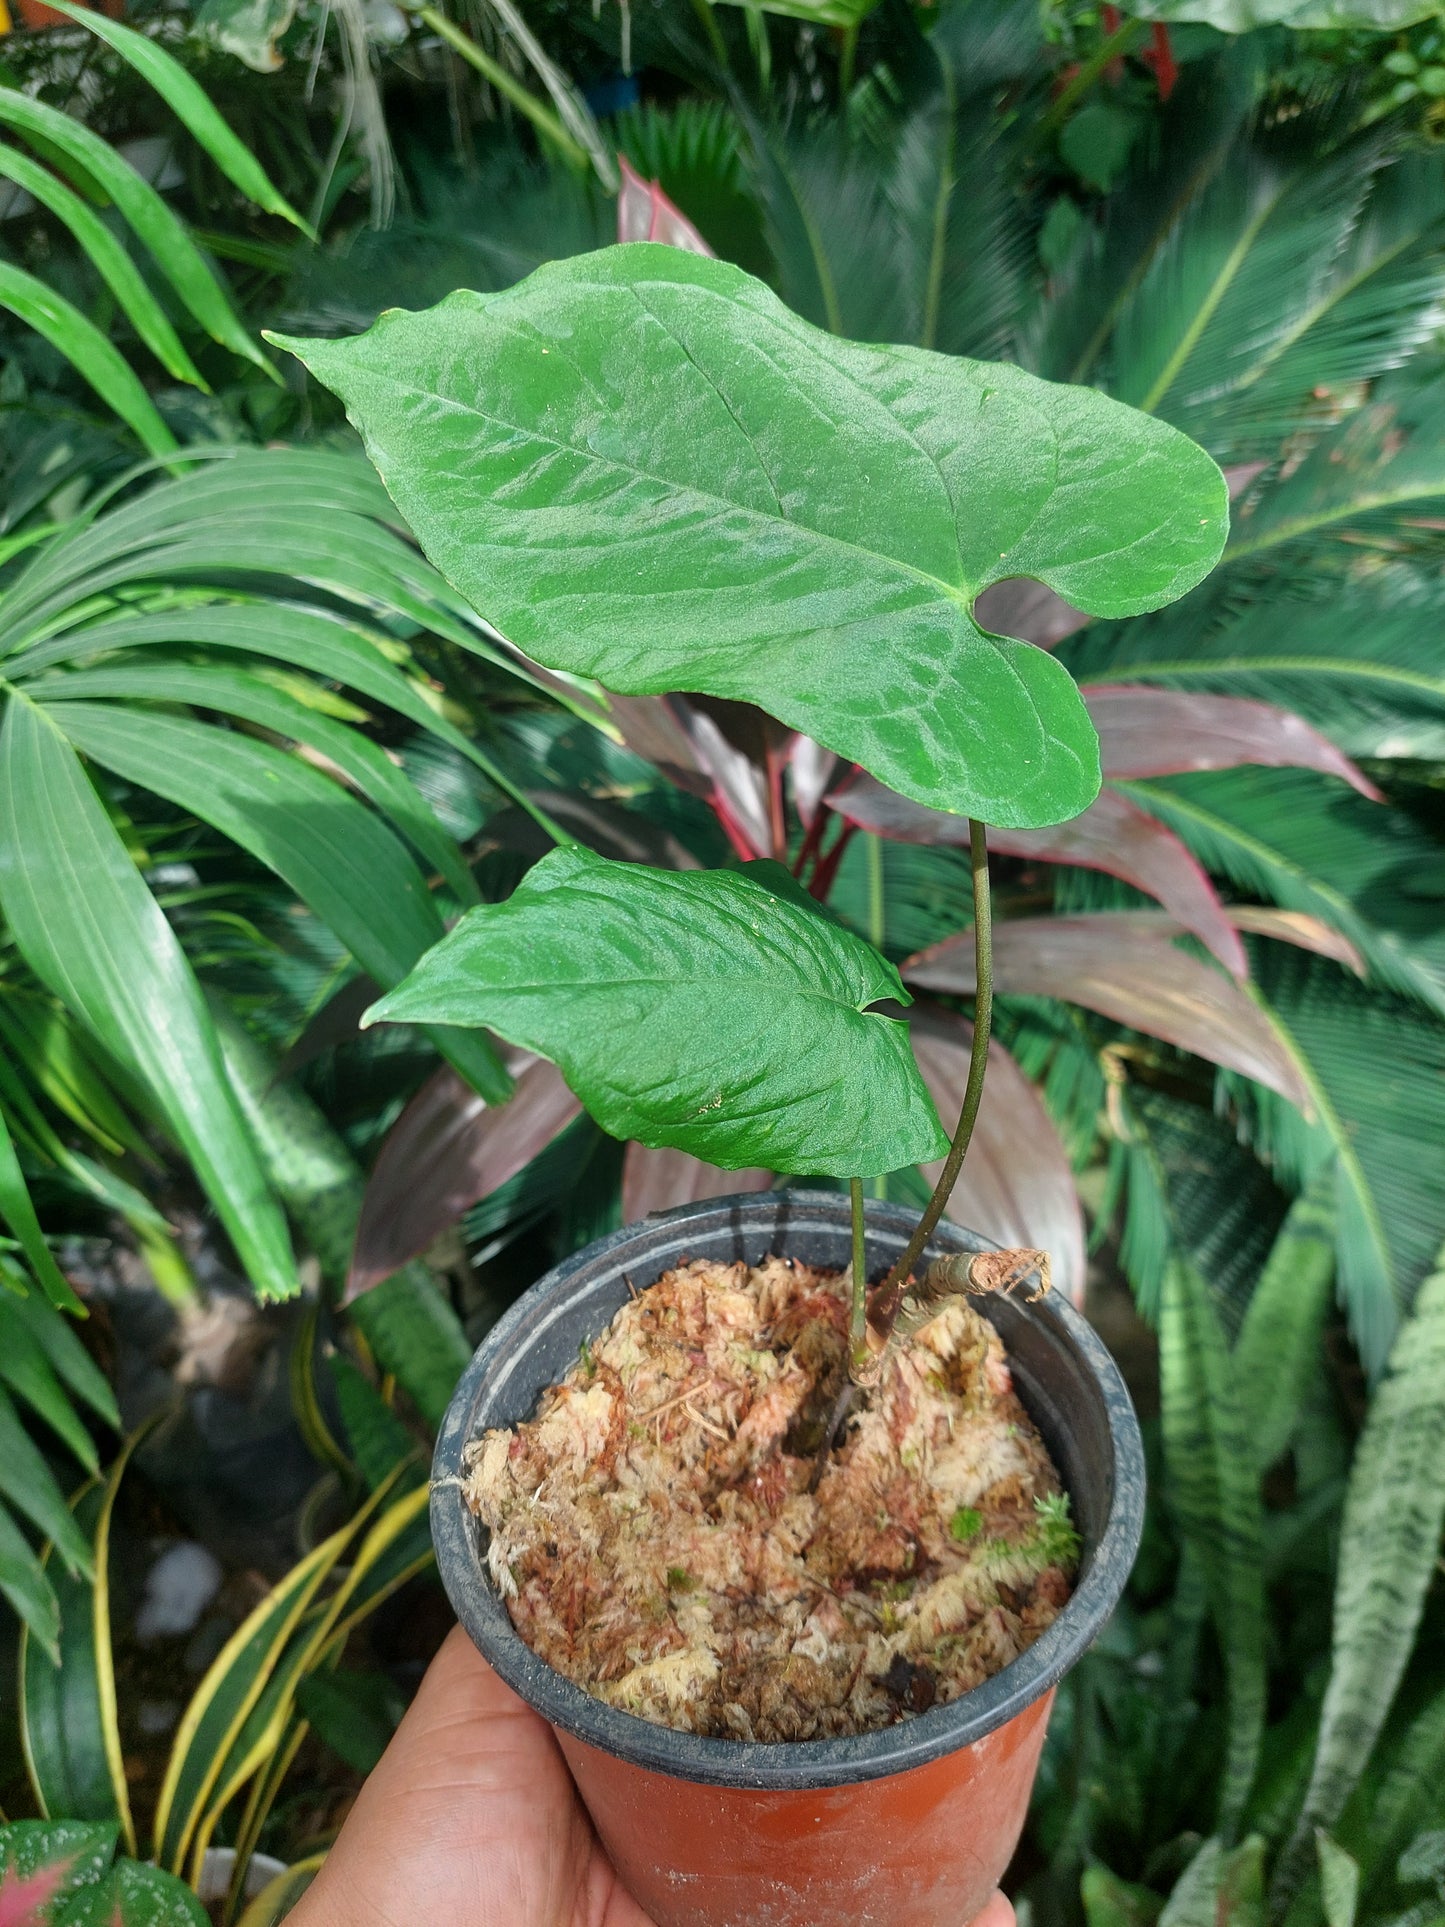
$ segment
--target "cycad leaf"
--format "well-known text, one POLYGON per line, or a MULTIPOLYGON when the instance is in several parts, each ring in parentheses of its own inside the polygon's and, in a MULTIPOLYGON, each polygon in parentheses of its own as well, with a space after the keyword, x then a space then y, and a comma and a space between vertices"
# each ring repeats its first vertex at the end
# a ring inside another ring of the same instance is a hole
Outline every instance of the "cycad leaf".
POLYGON ((0 145, 0 175, 8 177, 58 217, 75 237, 141 338, 171 375, 204 390, 207 385, 185 350, 169 320, 125 250, 91 207, 56 175, 12 145, 0 145))
POLYGON ((207 95, 186 68, 155 41, 91 9, 70 4, 70 0, 54 0, 58 10, 105 41, 158 92, 233 185, 264 211, 278 215, 314 239, 313 231, 273 186, 257 159, 224 122, 207 95))
POLYGON ((1086 806, 1096 790, 1095 748, 1074 690, 1042 652, 985 634, 968 613, 981 589, 1008 576, 1032 576, 1094 614, 1129 614, 1179 596, 1211 567, 1228 517, 1223 480, 1199 449, 1090 391, 1053 388, 1009 368, 835 341, 789 313, 766 288, 727 264, 641 244, 551 265, 503 296, 458 295, 425 317, 396 312, 350 343, 284 341, 344 397, 390 490, 444 573, 531 657, 632 693, 688 689, 751 700, 925 803, 1013 824, 1053 822, 1086 806))
POLYGON ((1243 1424, 1230 1356, 1206 1288, 1191 1267, 1175 1259, 1166 1270, 1160 1321, 1160 1359, 1164 1441, 1174 1507, 1184 1536, 1203 1563, 1226 1672, 1228 1701, 1227 1753, 1220 1789, 1219 1828, 1227 1835, 1240 1818, 1256 1773, 1265 1714, 1265 1604, 1263 1592, 1260 1502, 1256 1469, 1243 1424))
POLYGON ((787 888, 781 893, 748 873, 663 871, 608 861, 576 847, 555 851, 534 868, 507 903, 471 911, 400 988, 373 1008, 372 1018, 480 1024, 554 1062, 599 1123, 615 1136, 681 1149, 712 1163, 834 1175, 878 1174, 944 1154, 948 1144, 909 1050, 907 1028, 868 1009, 877 1002, 908 999, 895 970, 871 948, 818 913, 775 866, 761 866, 787 888))
POLYGON ((156 191, 98 135, 73 118, 17 89, 0 89, 0 124, 7 124, 36 139, 37 145, 49 144, 80 166, 114 203, 198 324, 216 340, 271 373, 275 371, 234 311, 182 223, 156 191))
POLYGON ((248 1272, 264 1296, 287 1296, 297 1288, 286 1229, 232 1097, 199 990, 172 931, 136 870, 75 756, 49 718, 19 694, 11 696, 0 738, 0 825, 0 900, 16 942, 36 973, 155 1099, 212 1199, 248 1272))
POLYGON ((1438 1182, 1438 1145, 1445 1140, 1445 1025, 1384 992, 1369 993, 1336 965, 1280 945, 1258 945, 1253 952, 1258 999, 1310 1087, 1317 1122, 1309 1124, 1259 1092, 1254 1100, 1242 1086, 1235 1087, 1253 1121, 1258 1147, 1300 1186, 1330 1161, 1334 1167, 1339 1290, 1365 1365, 1373 1374, 1382 1368, 1399 1320, 1445 1237, 1445 1197, 1438 1182))
POLYGON ((1350 940, 1378 979, 1445 1018, 1445 855, 1407 814, 1361 802, 1332 783, 1309 773, 1241 770, 1123 784, 1125 793, 1172 829, 1204 864, 1246 891, 1267 897, 1285 908, 1321 917, 1350 940))
POLYGON ((0 304, 38 332, 71 363, 107 405, 117 413, 151 454, 162 458, 176 451, 176 442, 136 375, 104 335, 72 304, 41 281, 11 263, 0 261, 0 304))
POLYGON ((1439 1470, 1445 1455, 1445 1263, 1421 1287, 1413 1315, 1397 1337, 1387 1374, 1376 1392, 1355 1453, 1346 1496, 1336 1582, 1332 1666, 1321 1714, 1314 1766, 1299 1823, 1278 1880, 1285 1895, 1304 1871, 1315 1827, 1332 1827, 1373 1751, 1413 1647, 1427 1589, 1435 1569, 1445 1517, 1445 1484, 1439 1470))
POLYGON ((1404 566, 1379 570, 1362 582, 1332 582, 1312 598, 1271 584, 1268 593, 1232 599, 1199 593, 1172 609, 1125 624, 1097 625, 1063 643, 1058 654, 1086 685, 1157 683, 1261 699, 1296 713, 1320 729, 1350 756, 1445 757, 1445 683, 1436 633, 1445 617, 1445 597, 1424 573, 1404 566))

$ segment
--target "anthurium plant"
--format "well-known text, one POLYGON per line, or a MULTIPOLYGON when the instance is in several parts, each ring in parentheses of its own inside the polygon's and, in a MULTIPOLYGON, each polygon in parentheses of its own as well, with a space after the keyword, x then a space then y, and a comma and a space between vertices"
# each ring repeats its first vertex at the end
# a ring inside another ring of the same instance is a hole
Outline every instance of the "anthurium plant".
POLYGON ((436 566, 511 643, 547 668, 626 694, 685 692, 752 702, 914 802, 968 820, 979 991, 970 1079, 951 1146, 889 1004, 909 1002, 893 966, 822 913, 776 864, 679 875, 559 847, 504 904, 472 909, 370 1016, 486 1028, 553 1061, 605 1129, 724 1165, 849 1177, 854 1199, 855 1368, 864 1365, 863 1178, 949 1154, 916 1238, 875 1293, 875 1306, 893 1305, 956 1180, 981 1095, 992 989, 985 825, 1043 827, 1085 810, 1100 788, 1098 738, 1073 679, 1044 650, 982 628, 973 605, 991 583, 1027 576, 1094 617, 1125 617, 1162 606, 1195 586, 1216 562, 1229 526, 1225 481, 1210 457, 1177 430, 1092 391, 926 350, 848 342, 802 321, 760 283, 727 263, 640 243, 548 265, 503 294, 457 293, 428 313, 388 312, 366 335, 343 341, 277 339, 341 397, 388 489, 436 566))

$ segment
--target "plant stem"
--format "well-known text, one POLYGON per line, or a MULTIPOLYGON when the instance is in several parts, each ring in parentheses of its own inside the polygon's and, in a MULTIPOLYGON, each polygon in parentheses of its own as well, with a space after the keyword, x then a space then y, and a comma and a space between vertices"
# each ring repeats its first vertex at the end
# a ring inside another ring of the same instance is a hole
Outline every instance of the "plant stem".
POLYGON ((993 980, 991 936, 991 908, 985 829, 981 822, 971 819, 969 826, 977 983, 972 1048, 961 1113, 945 1165, 915 1231, 873 1299, 876 1310, 886 1319, 894 1315, 904 1286, 941 1217, 958 1178, 970 1142, 982 1098, 992 1020, 993 980))
POLYGON ((852 1227, 852 1292, 850 1334, 850 1371, 855 1371, 867 1362, 867 1298, 866 1245, 863 1186, 861 1178, 853 1177, 849 1180, 852 1227))
POLYGON ((564 159, 581 168, 590 166, 590 156, 565 128, 557 115, 434 6, 416 4, 416 0, 402 0, 405 11, 412 13, 450 46, 531 122, 543 139, 552 143, 564 159))

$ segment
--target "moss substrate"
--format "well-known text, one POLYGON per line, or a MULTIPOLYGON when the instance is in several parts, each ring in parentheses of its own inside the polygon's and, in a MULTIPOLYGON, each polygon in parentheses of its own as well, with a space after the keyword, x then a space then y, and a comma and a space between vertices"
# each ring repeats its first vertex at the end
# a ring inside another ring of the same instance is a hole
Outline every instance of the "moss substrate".
POLYGON ((706 1735, 752 1741, 797 1741, 873 1730, 958 1697, 1012 1661, 1053 1621, 1069 1596, 1078 1547, 1054 1465, 1015 1393, 995 1328, 959 1298, 892 1356, 812 1494, 807 1487, 824 1420, 843 1378, 847 1317, 844 1279, 775 1258, 755 1268, 698 1261, 671 1272, 628 1304, 524 1425, 489 1433, 469 1447, 466 1499, 490 1530, 489 1569, 524 1640, 549 1663, 601 1699, 661 1724, 706 1735))

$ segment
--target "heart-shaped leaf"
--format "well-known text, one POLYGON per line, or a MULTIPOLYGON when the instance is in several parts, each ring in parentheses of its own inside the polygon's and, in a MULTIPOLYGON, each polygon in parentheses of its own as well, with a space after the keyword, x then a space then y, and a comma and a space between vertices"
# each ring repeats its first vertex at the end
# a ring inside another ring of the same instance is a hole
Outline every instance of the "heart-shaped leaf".
POLYGON ((22 1821, 0 1826, 0 1927, 49 1927, 68 1896, 100 1881, 113 1856, 118 1830, 114 1825, 71 1821, 22 1821))
POLYGON ((729 264, 643 242, 549 264, 504 294, 457 293, 428 313, 390 312, 352 341, 279 340, 342 398, 388 488, 437 566, 512 642, 538 661, 632 693, 693 691, 753 701, 922 804, 1014 826, 1040 826, 1078 814, 1098 789, 1098 744, 1067 672, 1039 649, 985 632, 971 609, 988 584, 1020 575, 1039 580, 1091 615, 1116 617, 1159 607, 1194 586, 1215 562, 1228 527, 1226 484, 1211 459, 1175 430, 1088 389, 1050 385, 1013 367, 841 340, 792 315, 765 286, 729 264))
POLYGON ((570 846, 545 857, 504 904, 474 908, 370 1014, 371 1018, 481 1025, 553 1061, 604 1130, 652 1147, 670 1146, 717 1165, 843 1176, 881 1173, 943 1155, 948 1143, 910 1051, 906 1027, 867 1008, 884 1000, 910 1001, 894 968, 864 942, 820 914, 776 865, 755 866, 769 881, 735 871, 674 873, 609 860, 570 846))

